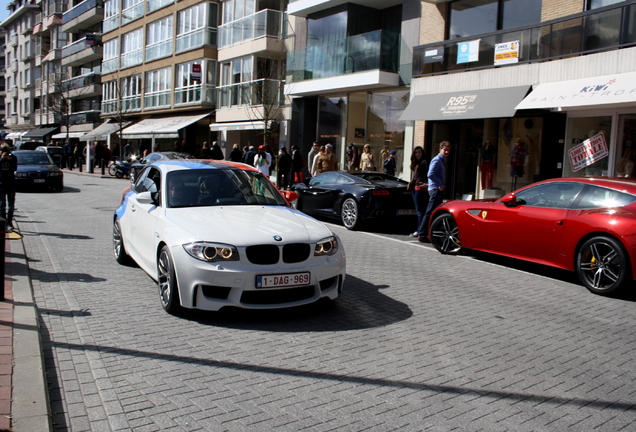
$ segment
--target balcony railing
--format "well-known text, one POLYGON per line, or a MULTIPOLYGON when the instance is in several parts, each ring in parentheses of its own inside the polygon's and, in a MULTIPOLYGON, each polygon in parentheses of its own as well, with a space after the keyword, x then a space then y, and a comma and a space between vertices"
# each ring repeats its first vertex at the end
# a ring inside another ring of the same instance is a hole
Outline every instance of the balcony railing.
POLYGON ((73 90, 96 84, 101 84, 101 75, 95 72, 83 75, 66 80, 62 81, 62 86, 64 90, 73 90))
POLYGON ((163 107, 170 107, 170 90, 163 90, 165 91, 150 92, 146 92, 144 96, 144 109, 155 109, 163 107))
POLYGON ((262 79, 253 81, 222 86, 217 88, 218 109, 242 106, 282 106, 284 103, 284 96, 283 92, 284 86, 284 81, 267 79, 262 79))
POLYGON ((174 92, 174 105, 183 104, 204 104, 202 103, 214 104, 216 100, 216 87, 212 85, 199 84, 191 86, 176 88, 174 92))
POLYGON ((108 18, 105 18, 103 22, 103 32, 105 33, 113 30, 119 27, 119 24, 120 14, 116 14, 108 18))
POLYGON ((518 60, 513 64, 521 64, 569 57, 636 45, 636 3, 622 6, 610 6, 531 26, 524 27, 419 46, 414 48, 413 76, 417 77, 452 72, 500 67, 504 62, 495 63, 495 49, 518 41, 518 60), (462 56, 458 59, 458 49, 462 42, 478 43, 479 48, 477 60, 464 62, 462 56))
POLYGON ((99 0, 85 0, 78 4, 64 13, 62 23, 65 24, 69 22, 78 17, 84 13, 89 11, 94 8, 103 8, 103 1, 99 0))
POLYGON ((144 2, 142 1, 126 9, 122 10, 121 15, 121 19, 122 25, 124 25, 140 18, 144 15, 144 2))
POLYGON ((216 28, 199 29, 191 32, 178 35, 176 39, 176 52, 181 52, 201 47, 205 45, 216 45, 217 32, 216 28))
POLYGON ((143 61, 143 52, 142 48, 137 50, 126 53, 121 53, 120 64, 121 69, 130 67, 141 64, 143 61))
POLYGON ((69 119, 69 124, 75 125, 76 124, 96 123, 100 122, 100 111, 88 111, 78 112, 70 114, 69 119))
POLYGON ((172 54, 172 38, 161 42, 146 46, 145 53, 146 58, 144 59, 148 62, 160 58, 166 57, 172 54))
POLYGON ((112 73, 116 72, 119 68, 119 59, 120 58, 117 57, 109 59, 103 61, 101 69, 102 69, 102 74, 112 73))
POLYGON ((380 70, 392 72, 398 72, 399 64, 399 34, 381 30, 375 31, 312 46, 306 48, 288 52, 287 59, 287 82, 296 82, 344 75, 373 70, 380 70))
POLYGON ((84 50, 97 44, 101 43, 101 35, 91 35, 90 38, 87 34, 87 36, 72 43, 63 47, 62 50, 62 57, 65 58, 78 53, 84 50))
POLYGON ((240 43, 265 37, 283 38, 286 27, 286 13, 279 11, 266 9, 238 20, 224 24, 219 27, 219 49, 226 48, 240 43))

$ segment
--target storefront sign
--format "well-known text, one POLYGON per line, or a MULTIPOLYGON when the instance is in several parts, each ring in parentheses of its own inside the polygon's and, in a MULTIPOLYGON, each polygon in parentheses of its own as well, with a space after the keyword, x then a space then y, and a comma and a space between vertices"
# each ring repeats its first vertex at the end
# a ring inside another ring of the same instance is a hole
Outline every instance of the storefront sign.
POLYGON ((199 64, 192 64, 191 79, 192 81, 196 81, 200 82, 202 77, 201 72, 201 65, 199 64))
POLYGON ((464 42, 458 43, 457 60, 457 64, 479 61, 479 46, 480 40, 473 40, 475 41, 464 42))
POLYGON ((475 108, 477 100, 477 94, 464 94, 450 97, 444 106, 440 107, 440 113, 444 116, 462 116, 475 108))
POLYGON ((495 66, 516 63, 519 61, 519 52, 520 44, 518 40, 516 41, 501 43, 495 45, 495 51, 494 64, 495 66))
POLYGON ((570 161, 573 173, 594 163, 603 158, 608 156, 608 149, 605 138, 603 133, 600 133, 588 139, 577 145, 568 151, 570 161))

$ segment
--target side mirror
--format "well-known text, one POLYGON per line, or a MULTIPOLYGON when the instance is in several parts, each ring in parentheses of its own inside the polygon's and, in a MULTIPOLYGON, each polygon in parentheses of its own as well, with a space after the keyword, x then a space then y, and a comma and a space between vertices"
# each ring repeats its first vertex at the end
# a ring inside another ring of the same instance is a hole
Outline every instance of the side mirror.
POLYGON ((308 189, 308 186, 304 183, 297 183, 293 185, 293 188, 298 190, 303 189, 308 189))
POLYGON ((513 206, 517 204, 516 194, 510 193, 504 196, 500 199, 500 203, 501 202, 507 206, 513 206))
POLYGON ((155 193, 149 191, 145 191, 138 194, 137 194, 136 198, 139 203, 144 204, 152 204, 156 205, 157 204, 156 199, 157 195, 156 191, 155 193))
POLYGON ((288 203, 290 203, 297 200, 298 198, 298 193, 294 191, 284 190, 286 191, 281 191, 282 194, 285 199, 288 203))

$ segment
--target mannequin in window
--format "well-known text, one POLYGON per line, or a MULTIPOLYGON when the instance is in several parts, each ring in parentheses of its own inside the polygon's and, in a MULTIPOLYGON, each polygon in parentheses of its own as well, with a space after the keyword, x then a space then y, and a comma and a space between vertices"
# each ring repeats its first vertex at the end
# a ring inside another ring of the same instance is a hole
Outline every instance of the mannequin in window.
POLYGON ((493 178, 496 150, 495 146, 489 141, 486 141, 483 145, 481 151, 481 162, 480 166, 481 176, 481 185, 482 191, 485 187, 492 188, 493 184, 493 178))
POLYGON ((616 173, 618 177, 633 178, 635 173, 634 169, 636 161, 636 149, 632 147, 627 147, 622 157, 617 164, 616 173))
POLYGON ((511 177, 523 177, 525 173, 524 169, 525 159, 528 153, 528 149, 526 144, 524 140, 518 137, 515 140, 515 144, 512 152, 510 161, 511 171, 511 177))

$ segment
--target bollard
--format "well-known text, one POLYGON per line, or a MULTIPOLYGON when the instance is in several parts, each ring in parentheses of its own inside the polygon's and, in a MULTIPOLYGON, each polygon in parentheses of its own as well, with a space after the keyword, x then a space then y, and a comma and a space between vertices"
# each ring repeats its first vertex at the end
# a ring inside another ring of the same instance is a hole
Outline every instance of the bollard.
MULTIPOLYGON (((5 258, 6 236, 6 220, 0 217, 0 246, 1 250, 0 255, 0 264, 3 276, 3 279, 5 276, 5 258)), ((5 282, 4 280, 2 286, 0 290, 0 301, 5 301, 5 282)))
POLYGON ((82 172, 83 166, 83 162, 81 158, 78 158, 77 162, 78 166, 79 173, 80 172, 82 172))
POLYGON ((101 164, 101 175, 104 176, 105 174, 105 161, 106 160, 102 159, 101 164))

